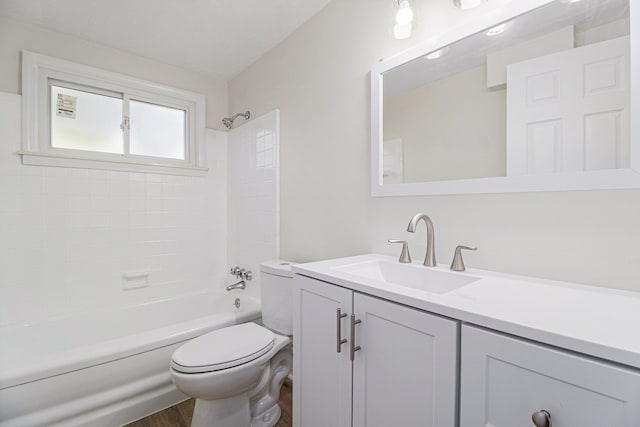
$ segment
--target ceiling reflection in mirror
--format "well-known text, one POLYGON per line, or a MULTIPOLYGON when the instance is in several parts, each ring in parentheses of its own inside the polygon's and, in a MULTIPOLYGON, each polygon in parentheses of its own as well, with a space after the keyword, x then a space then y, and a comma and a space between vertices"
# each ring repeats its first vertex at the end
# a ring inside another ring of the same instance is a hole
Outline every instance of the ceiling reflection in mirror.
POLYGON ((557 1, 383 73, 383 184, 394 184, 629 168, 629 0, 583 0, 577 2, 557 1))

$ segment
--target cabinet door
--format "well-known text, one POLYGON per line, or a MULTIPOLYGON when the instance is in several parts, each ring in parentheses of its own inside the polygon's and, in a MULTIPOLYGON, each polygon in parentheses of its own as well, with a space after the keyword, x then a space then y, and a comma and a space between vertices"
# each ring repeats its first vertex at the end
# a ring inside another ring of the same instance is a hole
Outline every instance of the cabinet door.
POLYGON ((551 416, 553 427, 638 427, 640 420, 640 376, 638 372, 586 357, 464 325, 462 329, 461 378, 461 427, 520 427, 533 426, 532 413, 545 409, 551 416))
POLYGON ((294 427, 347 427, 351 425, 351 362, 349 358, 349 342, 340 346, 341 353, 337 351, 337 309, 341 310, 346 316, 340 320, 340 335, 348 340, 348 321, 352 306, 352 291, 299 275, 295 275, 293 283, 294 326, 293 330, 294 360, 293 372, 295 379, 293 405, 294 427))
POLYGON ((453 427, 456 421, 457 349, 458 322, 396 304, 357 293, 354 296, 354 313, 362 323, 356 325, 354 343, 362 348, 355 352, 353 390, 353 425, 359 427, 388 427, 392 426, 413 427, 423 426, 444 427, 453 427))

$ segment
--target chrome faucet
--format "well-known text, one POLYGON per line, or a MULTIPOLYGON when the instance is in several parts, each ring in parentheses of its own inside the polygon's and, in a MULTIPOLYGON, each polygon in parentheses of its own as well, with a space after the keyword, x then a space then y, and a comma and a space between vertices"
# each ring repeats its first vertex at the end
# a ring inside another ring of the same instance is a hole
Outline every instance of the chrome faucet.
POLYGON ((411 220, 406 231, 414 233, 417 225, 420 220, 424 220, 426 227, 427 227, 426 244, 427 245, 425 258, 424 265, 430 267, 436 267, 435 246, 434 229, 433 224, 430 218, 426 214, 422 213, 417 213, 411 220))
POLYGON ((227 291, 229 291, 237 289, 243 290, 246 288, 246 284, 244 280, 241 280, 233 284, 228 285, 226 288, 227 291))

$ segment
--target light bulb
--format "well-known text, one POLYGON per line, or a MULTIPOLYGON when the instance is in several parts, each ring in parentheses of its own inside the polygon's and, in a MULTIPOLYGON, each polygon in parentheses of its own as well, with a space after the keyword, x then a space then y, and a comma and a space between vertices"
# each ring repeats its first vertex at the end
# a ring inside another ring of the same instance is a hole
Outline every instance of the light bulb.
POLYGON ((398 10, 396 14, 396 23, 401 26, 407 26, 412 22, 413 18, 413 10, 412 10, 408 0, 400 0, 398 10))
POLYGON ((403 25, 395 24, 393 30, 395 39, 406 39, 410 37, 411 35, 412 30, 412 26, 410 23, 406 25, 403 25))

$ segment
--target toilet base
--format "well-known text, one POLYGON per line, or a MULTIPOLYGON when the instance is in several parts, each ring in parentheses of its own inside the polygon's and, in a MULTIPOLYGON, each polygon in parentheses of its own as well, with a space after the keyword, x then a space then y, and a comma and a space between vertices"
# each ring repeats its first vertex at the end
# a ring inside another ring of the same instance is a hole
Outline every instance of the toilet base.
POLYGON ((251 420, 251 427, 273 427, 277 423, 280 418, 281 414, 281 409, 278 404, 276 404, 260 416, 256 417, 251 420))
POLYGON ((227 399, 208 401, 197 398, 191 423, 191 427, 236 427, 240 426, 261 427, 273 427, 279 421, 281 414, 281 409, 277 403, 260 415, 252 419, 250 413, 249 400, 246 395, 242 395, 227 399))
POLYGON ((244 393, 227 399, 210 400, 196 399, 194 411, 191 423, 191 427, 233 427, 246 426, 250 425, 251 421, 249 402, 248 396, 244 393))

